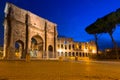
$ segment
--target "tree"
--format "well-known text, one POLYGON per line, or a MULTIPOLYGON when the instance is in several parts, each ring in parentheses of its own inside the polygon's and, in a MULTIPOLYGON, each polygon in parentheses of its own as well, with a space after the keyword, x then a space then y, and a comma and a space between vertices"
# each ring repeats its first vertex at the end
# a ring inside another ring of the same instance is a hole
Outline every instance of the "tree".
POLYGON ((98 34, 101 34, 101 33, 106 33, 106 31, 105 32, 103 28, 106 26, 104 24, 105 24, 104 21, 102 19, 98 19, 93 24, 90 25, 85 29, 88 34, 93 34, 95 38, 96 48, 97 49, 97 55, 98 55, 98 50, 99 50, 99 47, 98 47, 98 34), (102 24, 101 23, 102 23, 102 24), (104 23, 104 24, 103 24, 104 23))
MULTIPOLYGON (((113 32, 115 31, 116 25, 120 23, 120 9, 119 9, 117 10, 115 11, 117 12, 112 12, 109 14, 99 19, 98 19, 92 24, 85 29, 87 33, 88 32, 90 34, 94 34, 95 35, 95 39, 98 40, 97 35, 95 34, 108 33, 109 34, 112 40, 112 42, 116 51, 117 60, 119 58, 117 48, 117 44, 113 37, 113 32)), ((98 44, 96 40, 96 45, 97 46, 98 46, 97 43, 98 44)), ((97 53, 98 55, 98 52, 97 53)))

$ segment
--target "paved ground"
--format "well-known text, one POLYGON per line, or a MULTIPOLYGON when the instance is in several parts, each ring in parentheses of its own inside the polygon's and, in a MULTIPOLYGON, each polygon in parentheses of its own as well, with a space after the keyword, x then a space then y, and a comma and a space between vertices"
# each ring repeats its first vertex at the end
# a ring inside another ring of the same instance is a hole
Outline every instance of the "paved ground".
POLYGON ((83 62, 85 61, 73 62, 75 61, 69 62, 51 61, 32 61, 28 62, 22 61, 0 61, 0 80, 120 80, 120 64, 119 62, 115 62, 97 61, 93 61, 91 62, 87 61, 83 62))

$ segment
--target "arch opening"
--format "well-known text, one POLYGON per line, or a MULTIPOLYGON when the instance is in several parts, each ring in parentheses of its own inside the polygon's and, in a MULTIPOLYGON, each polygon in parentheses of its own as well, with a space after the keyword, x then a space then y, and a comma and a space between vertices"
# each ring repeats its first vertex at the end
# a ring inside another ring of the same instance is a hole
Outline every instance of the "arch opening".
POLYGON ((20 59, 24 57, 24 52, 23 54, 24 48, 24 42, 20 40, 17 40, 15 43, 15 57, 18 59, 20 59))
POLYGON ((31 38, 31 43, 30 56, 32 58, 42 58, 43 56, 43 39, 40 37, 42 36, 36 35, 31 38))
POLYGON ((48 54, 49 58, 53 58, 53 48, 50 44, 48 47, 48 54))

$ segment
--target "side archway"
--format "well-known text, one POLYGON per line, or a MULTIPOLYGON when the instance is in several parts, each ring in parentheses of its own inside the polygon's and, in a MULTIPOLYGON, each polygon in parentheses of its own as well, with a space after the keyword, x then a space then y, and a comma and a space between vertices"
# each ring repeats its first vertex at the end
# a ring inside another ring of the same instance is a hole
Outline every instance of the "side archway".
POLYGON ((48 47, 48 54, 49 58, 53 58, 53 48, 50 44, 48 47))
POLYGON ((24 55, 24 42, 20 40, 17 40, 15 43, 15 56, 17 59, 21 59, 24 55))

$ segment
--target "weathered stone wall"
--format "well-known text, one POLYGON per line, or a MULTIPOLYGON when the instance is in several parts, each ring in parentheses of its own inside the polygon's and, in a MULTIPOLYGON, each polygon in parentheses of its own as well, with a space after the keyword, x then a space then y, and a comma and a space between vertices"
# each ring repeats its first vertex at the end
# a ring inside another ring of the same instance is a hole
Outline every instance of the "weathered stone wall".
POLYGON ((45 23, 45 19, 42 18, 30 12, 28 12, 28 14, 30 18, 29 20, 29 24, 43 31, 44 31, 45 23))
POLYGON ((25 23, 25 16, 27 13, 27 11, 23 9, 20 9, 20 8, 8 3, 8 4, 12 9, 11 13, 11 17, 18 21, 22 23, 25 23))

